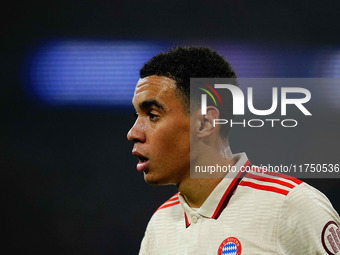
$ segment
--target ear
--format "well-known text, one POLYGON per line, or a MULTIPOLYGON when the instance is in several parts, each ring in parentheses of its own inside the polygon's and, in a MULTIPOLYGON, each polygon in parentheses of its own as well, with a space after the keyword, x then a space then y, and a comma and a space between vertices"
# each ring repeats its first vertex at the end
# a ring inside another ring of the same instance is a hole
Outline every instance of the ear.
POLYGON ((220 115, 219 111, 216 107, 210 106, 207 107, 206 115, 200 115, 200 126, 198 134, 199 139, 200 138, 202 138, 210 136, 215 132, 219 131, 219 128, 214 125, 214 123, 215 119, 219 119, 219 115, 220 115))

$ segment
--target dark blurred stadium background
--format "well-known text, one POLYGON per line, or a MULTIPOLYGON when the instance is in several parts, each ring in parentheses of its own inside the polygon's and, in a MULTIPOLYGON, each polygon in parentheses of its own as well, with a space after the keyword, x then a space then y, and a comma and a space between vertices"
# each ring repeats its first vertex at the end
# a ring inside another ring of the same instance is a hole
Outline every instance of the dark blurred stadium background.
MULTIPOLYGON (((130 101, 141 64, 155 53, 179 45, 205 45, 213 48, 225 56, 232 64, 240 77, 333 78, 340 77, 340 41, 339 2, 329 0, 321 1, 240 1, 204 0, 196 1, 130 0, 122 1, 96 0, 41 1, 10 1, 1 8, 1 82, 0 103, 1 122, 0 129, 1 209, 2 248, 8 254, 136 254, 148 220, 160 204, 176 191, 173 187, 151 187, 145 184, 142 177, 135 169, 136 160, 130 154, 132 146, 126 139, 126 133, 134 121, 130 101)), ((232 134, 232 148, 234 152, 246 151, 254 164, 267 163, 277 164, 296 163, 339 163, 340 87, 319 87, 312 95, 310 106, 313 110, 313 117, 294 130, 272 129, 236 129, 232 134)), ((308 179, 307 181, 325 193, 336 208, 340 212, 340 181, 336 179, 308 179)))

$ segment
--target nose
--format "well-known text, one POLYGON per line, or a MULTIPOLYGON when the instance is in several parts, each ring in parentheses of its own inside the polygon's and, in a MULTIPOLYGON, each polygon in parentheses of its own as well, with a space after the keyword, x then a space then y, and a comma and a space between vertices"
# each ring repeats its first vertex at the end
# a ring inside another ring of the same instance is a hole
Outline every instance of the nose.
POLYGON ((136 143, 137 142, 145 143, 145 127, 144 123, 140 117, 138 117, 134 124, 131 128, 127 134, 127 138, 128 140, 136 143))

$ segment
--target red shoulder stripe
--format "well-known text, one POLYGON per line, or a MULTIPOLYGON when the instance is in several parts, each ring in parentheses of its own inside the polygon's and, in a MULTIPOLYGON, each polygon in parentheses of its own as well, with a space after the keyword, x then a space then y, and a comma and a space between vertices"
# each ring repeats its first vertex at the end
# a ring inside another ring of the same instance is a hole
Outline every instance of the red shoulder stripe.
POLYGON ((178 195, 180 193, 178 192, 160 206, 155 212, 156 212, 161 209, 175 205, 181 203, 178 201, 179 199, 178 195), (173 203, 168 203, 171 202, 173 203))
POLYGON ((170 198, 170 199, 165 202, 167 202, 173 200, 174 198, 178 198, 179 192, 178 192, 171 197, 170 198))
POLYGON ((166 203, 172 201, 178 200, 179 199, 178 196, 175 196, 171 198, 164 203, 166 203))
POLYGON ((241 181, 239 185, 243 186, 247 186, 253 188, 261 190, 269 191, 285 195, 285 196, 290 192, 286 190, 285 190, 270 186, 256 184, 256 183, 245 181, 241 181))
POLYGON ((290 188, 294 188, 295 186, 293 184, 279 180, 277 179, 264 177, 256 175, 249 173, 247 173, 245 177, 258 180, 261 181, 274 183, 279 184, 283 186, 285 186, 290 188))
POLYGON ((176 202, 165 204, 159 207, 156 211, 156 212, 161 209, 162 209, 176 205, 180 203, 180 201, 176 201, 176 202))
POLYGON ((284 174, 273 172, 256 167, 252 167, 252 170, 258 172, 274 176, 279 177, 290 180, 294 182, 299 185, 303 182, 302 181, 298 179, 291 176, 286 175, 284 174))

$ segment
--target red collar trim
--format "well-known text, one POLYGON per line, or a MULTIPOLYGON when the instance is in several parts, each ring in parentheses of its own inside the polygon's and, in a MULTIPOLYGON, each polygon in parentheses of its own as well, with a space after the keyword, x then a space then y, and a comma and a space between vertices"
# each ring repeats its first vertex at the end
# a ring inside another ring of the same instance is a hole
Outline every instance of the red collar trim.
POLYGON ((240 170, 236 177, 234 178, 224 194, 217 207, 212 217, 210 217, 216 220, 218 218, 222 212, 226 207, 228 205, 229 201, 234 193, 234 192, 242 179, 245 175, 247 171, 246 170, 249 165, 250 165, 250 161, 248 160, 245 164, 240 170))

